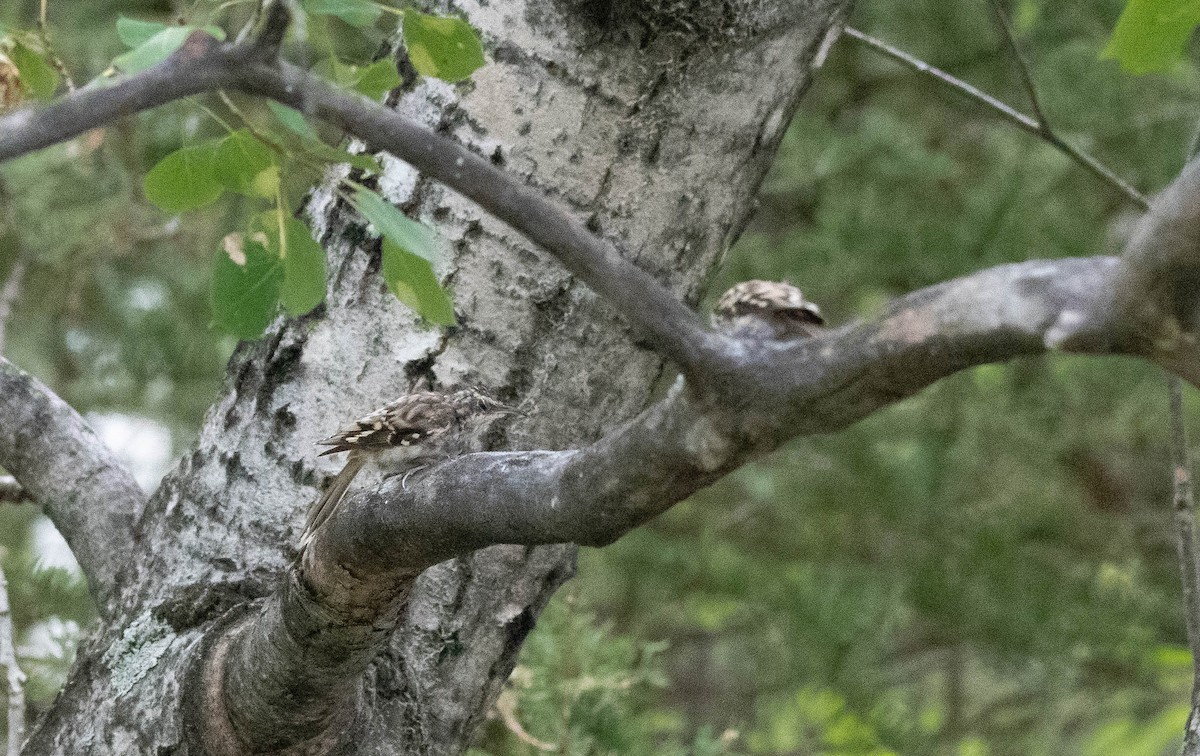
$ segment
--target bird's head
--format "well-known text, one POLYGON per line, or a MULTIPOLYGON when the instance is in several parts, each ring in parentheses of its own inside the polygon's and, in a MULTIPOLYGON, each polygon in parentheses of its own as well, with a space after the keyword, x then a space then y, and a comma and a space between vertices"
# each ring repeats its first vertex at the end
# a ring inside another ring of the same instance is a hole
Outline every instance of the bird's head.
POLYGON ((798 288, 786 282, 751 280, 736 284, 722 295, 713 314, 713 326, 722 331, 737 336, 782 339, 809 337, 818 334, 825 321, 817 305, 806 299, 798 288))
POLYGON ((466 387, 454 391, 451 397, 458 415, 463 418, 483 419, 490 417, 524 413, 515 407, 504 403, 494 397, 486 390, 479 387, 466 387))

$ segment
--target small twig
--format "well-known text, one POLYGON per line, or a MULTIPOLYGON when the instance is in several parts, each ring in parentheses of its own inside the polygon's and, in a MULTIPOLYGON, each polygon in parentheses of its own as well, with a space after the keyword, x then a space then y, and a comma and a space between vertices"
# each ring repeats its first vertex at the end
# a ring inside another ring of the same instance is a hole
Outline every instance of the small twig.
POLYGON ((1193 661, 1193 681, 1189 719, 1185 729, 1184 756, 1200 755, 1200 722, 1197 715, 1200 710, 1200 565, 1197 561, 1195 530, 1194 498, 1182 405, 1182 383, 1178 377, 1172 375, 1169 379, 1170 395, 1170 430, 1173 464, 1173 501, 1177 540, 1177 551, 1181 575, 1186 630, 1193 661))
POLYGON ((7 323, 16 300, 19 296, 26 268, 24 259, 17 259, 12 268, 8 278, 0 292, 0 354, 4 354, 7 329, 7 323))
POLYGON ((7 682, 7 719, 8 733, 6 756, 19 756, 24 739, 25 727, 25 709, 24 686, 26 676, 17 664, 13 625, 7 589, 7 582, 2 568, 0 568, 0 666, 5 667, 7 682))
POLYGON ((260 9, 260 15, 257 26, 251 33, 253 40, 252 47, 257 50, 257 56, 260 60, 271 61, 278 55, 279 50, 291 21, 291 15, 284 0, 265 0, 260 9))
POLYGON ((1028 96, 1035 118, 1047 133, 1051 131, 1049 123, 1041 107, 1032 75, 1032 69, 1017 43, 1016 38, 1001 0, 991 0, 998 24, 1003 32, 1006 43, 1016 63, 1028 96))
POLYGON ((1097 177, 1117 190, 1143 210, 1149 209, 1149 200, 1138 191, 1089 154, 1069 144, 1052 132, 1046 130, 1038 120, 1016 110, 1007 104, 966 82, 874 37, 851 27, 845 27, 843 34, 917 71, 933 78, 972 100, 982 103, 1019 128, 1041 138, 1097 177))
POLYGON ((540 751, 547 752, 559 751, 559 745, 540 740, 526 731, 516 715, 517 701, 516 693, 511 690, 504 690, 498 697, 495 706, 495 710, 499 715, 505 727, 520 741, 540 751))
POLYGON ((37 23, 38 35, 43 46, 46 57, 62 78, 69 91, 75 91, 75 83, 65 64, 54 51, 50 40, 47 19, 47 10, 48 0, 40 0, 40 5, 37 23))

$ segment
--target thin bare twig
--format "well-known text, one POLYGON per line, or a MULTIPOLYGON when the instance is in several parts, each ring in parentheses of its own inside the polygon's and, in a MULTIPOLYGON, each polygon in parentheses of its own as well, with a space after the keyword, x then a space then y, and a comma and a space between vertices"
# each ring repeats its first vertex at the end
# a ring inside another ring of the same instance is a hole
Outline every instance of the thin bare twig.
POLYGON ((1173 463, 1173 501, 1177 540, 1177 552, 1181 575, 1185 622, 1189 646, 1193 657, 1193 681, 1189 719, 1185 729, 1184 756, 1200 755, 1200 721, 1196 721, 1200 707, 1200 564, 1197 560, 1193 485, 1182 406, 1182 383, 1178 377, 1172 375, 1169 379, 1170 395, 1170 432, 1173 463))
POLYGON ((24 687, 26 677, 18 665, 14 637, 14 631, 9 602, 6 577, 0 567, 0 666, 5 667, 7 682, 7 717, 8 731, 6 756, 19 756, 25 735, 25 710, 24 687))
POLYGON ((16 300, 19 296, 27 266, 23 259, 18 258, 12 267, 8 278, 0 292, 0 354, 4 354, 7 330, 7 324, 16 300))
POLYGON ((1097 177, 1118 191, 1143 210, 1149 209, 1149 200, 1135 188, 1117 175, 1091 155, 1064 141, 1059 136, 1048 130, 1036 119, 1018 111, 1007 104, 970 84, 885 42, 852 27, 845 27, 843 34, 919 72, 937 80, 970 99, 982 103, 1019 128, 1041 138, 1097 177))
POLYGON ((1041 125, 1047 134, 1051 131, 1049 122, 1042 109, 1033 79, 1032 69, 1017 43, 1016 38, 1001 0, 990 0, 998 23, 1003 32, 1005 40, 1010 52, 1015 60, 1028 96, 1036 121, 1041 125))
POLYGON ((76 87, 73 78, 62 59, 54 51, 50 38, 47 20, 48 0, 41 0, 37 22, 38 35, 43 46, 46 57, 62 78, 69 91, 74 92, 76 87))
POLYGON ((559 750, 559 745, 540 740, 528 732, 523 726, 517 716, 517 694, 511 690, 505 690, 498 697, 495 706, 495 710, 499 715, 506 728, 520 741, 540 751, 551 752, 559 750))

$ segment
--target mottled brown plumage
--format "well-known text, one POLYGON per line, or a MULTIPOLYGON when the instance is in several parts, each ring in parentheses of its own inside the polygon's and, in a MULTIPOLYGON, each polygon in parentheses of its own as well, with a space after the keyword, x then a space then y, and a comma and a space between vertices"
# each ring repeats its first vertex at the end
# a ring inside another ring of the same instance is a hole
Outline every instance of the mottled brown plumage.
POLYGON ((411 470, 430 462, 455 456, 472 451, 479 443, 478 430, 488 419, 515 411, 476 388, 469 388, 452 392, 420 392, 404 395, 343 427, 336 434, 318 443, 329 447, 320 456, 346 451, 349 455, 345 466, 331 485, 309 509, 300 545, 302 550, 336 509, 354 478, 367 462, 371 461, 393 472, 411 470))
POLYGON ((811 337, 819 334, 825 322, 817 305, 805 299, 800 290, 789 283, 758 280, 751 280, 736 284, 721 296, 712 317, 714 328, 738 337, 780 340, 811 337))

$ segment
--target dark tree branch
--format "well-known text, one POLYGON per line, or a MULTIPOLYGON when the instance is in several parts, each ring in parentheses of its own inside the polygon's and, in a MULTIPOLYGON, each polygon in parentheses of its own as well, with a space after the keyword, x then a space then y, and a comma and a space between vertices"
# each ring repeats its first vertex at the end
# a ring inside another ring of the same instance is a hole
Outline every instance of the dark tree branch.
MULTIPOLYGON (((697 402, 681 379, 664 400, 585 449, 475 454, 444 464, 425 475, 386 481, 375 490, 350 496, 309 548, 302 567, 317 589, 326 583, 322 565, 354 564, 359 577, 418 570, 456 555, 498 543, 607 545, 749 460, 795 437, 835 432, 964 368, 1047 352, 1047 338, 1062 313, 1077 310, 1114 283, 1120 266, 1114 257, 1037 261, 1001 266, 912 293, 894 302, 878 320, 850 325, 794 345, 771 348, 760 344, 743 352, 738 365, 739 384, 718 408, 697 402)), ((337 595, 351 596, 339 585, 337 595)))
POLYGON ((264 58, 264 51, 273 50, 284 4, 274 3, 255 42, 223 46, 204 32, 194 32, 181 49, 168 60, 109 89, 89 90, 70 95, 38 111, 22 111, 0 119, 0 161, 62 141, 121 116, 202 92, 232 87, 266 97, 330 121, 374 148, 391 152, 427 175, 460 192, 555 256, 565 267, 606 298, 665 356, 691 375, 704 375, 720 362, 721 341, 711 336, 692 312, 647 273, 623 258, 613 245, 587 230, 582 222, 457 143, 423 129, 397 113, 356 93, 343 91, 293 66, 264 58))
MULTIPOLYGON (((1048 334, 1062 313, 1083 309, 1095 295, 1113 287, 1119 265, 1115 257, 1080 260, 1038 261, 1000 267, 917 292, 897 301, 875 322, 851 325, 792 347, 747 346, 737 362, 738 384, 721 404, 698 403, 682 381, 658 404, 589 447, 577 450, 474 454, 451 461, 405 483, 397 477, 347 499, 305 552, 298 579, 236 633, 223 671, 213 663, 207 672, 210 687, 224 678, 225 711, 236 712, 236 731, 255 749, 274 745, 271 706, 260 700, 303 701, 319 723, 334 723, 353 702, 345 693, 362 674, 363 643, 400 610, 414 574, 444 559, 497 543, 541 544, 567 542, 598 546, 608 544, 747 461, 792 437, 836 431, 965 367, 1045 352, 1048 334), (317 646, 350 633, 355 640, 344 655, 320 654, 317 646), (253 677, 240 667, 245 658, 257 660, 253 677), (287 698, 282 698, 283 680, 290 681, 287 698)), ((212 727, 229 726, 221 718, 212 727)))
MULTIPOLYGON (((376 149, 387 150, 475 201, 543 247, 606 299, 688 376, 662 402, 584 450, 471 455, 433 469, 405 486, 397 479, 350 498, 314 541, 281 590, 220 640, 208 658, 205 680, 206 730, 213 738, 263 751, 305 743, 317 748, 338 720, 353 714, 354 691, 365 666, 386 640, 419 571, 448 557, 497 543, 609 543, 745 462, 792 437, 837 430, 962 368, 1053 349, 1141 355, 1200 385, 1200 360, 1196 359, 1197 208, 1200 191, 1193 165, 1145 218, 1123 262, 1110 257, 1007 265, 923 290, 895 302, 881 318, 788 347, 726 339, 703 330, 697 317, 654 280, 568 214, 455 142, 427 133, 392 110, 314 79, 273 57, 286 16, 274 2, 253 42, 225 46, 198 32, 169 61, 109 89, 76 93, 43 110, 0 118, 0 159, 45 146, 124 114, 202 91, 231 87, 277 100, 335 123, 376 149)), ((44 470, 46 451, 67 448, 79 455, 102 447, 62 436, 84 426, 75 414, 6 363, 0 363, 0 412, 18 421, 0 429, 1 459, 39 500, 96 503, 63 508, 71 517, 114 517, 113 500, 141 501, 136 485, 103 455, 88 457, 98 481, 44 470), (43 445, 25 456, 21 428, 54 419, 31 436, 43 445)), ((1029 117, 1007 108, 1013 122, 1076 155, 1029 117)), ((113 543, 112 536, 96 539, 87 560, 99 569, 107 564, 95 544, 113 543)), ((89 532, 64 516, 63 533, 89 532)), ((1117 187, 1119 180, 1092 165, 1092 170, 1117 187)), ((88 542, 73 544, 84 563, 88 542)))
POLYGON ((0 118, 0 160, 7 160, 69 139, 92 129, 107 125, 122 117, 186 97, 230 85, 233 81, 230 55, 218 40, 203 32, 192 32, 179 51, 160 64, 109 87, 98 86, 75 91, 44 107, 23 109, 0 118))
MULTIPOLYGON (((894 302, 877 321, 849 326, 791 346, 731 343, 721 373, 721 401, 700 403, 681 381, 666 399, 587 448, 567 451, 478 454, 460 458, 406 484, 396 478, 347 499, 305 552, 299 578, 270 611, 251 620, 234 645, 244 657, 258 659, 258 675, 288 680, 287 669, 305 668, 303 691, 327 724, 342 715, 347 699, 336 697, 362 674, 360 663, 350 656, 330 658, 317 677, 312 676, 311 644, 295 643, 295 629, 341 617, 360 639, 399 610, 414 574, 447 558, 498 543, 541 544, 565 542, 596 546, 608 544, 754 457, 793 437, 836 431, 963 368, 1056 349, 1140 355, 1171 368, 1196 385, 1200 382, 1200 362, 1195 353, 1195 323, 1170 350, 1146 334, 1168 329, 1173 308, 1134 312, 1121 306, 1116 292, 1151 285, 1155 271, 1190 281, 1200 280, 1194 219, 1181 208, 1200 207, 1200 184, 1193 164, 1143 219, 1124 260, 1105 257, 1024 263, 997 267, 916 292, 894 302), (1170 251, 1151 255, 1145 247, 1153 238, 1171 241, 1170 251), (297 619, 320 609, 317 619, 297 619)), ((259 685, 239 685, 237 665, 226 665, 226 708, 244 715, 266 691, 259 685)), ((1155 297, 1166 308, 1174 296, 1176 308, 1197 295, 1196 285, 1177 284, 1155 297)), ((242 717, 238 733, 270 732, 270 719, 250 721, 242 717)), ((210 668, 210 680, 222 679, 221 669, 210 668)))
POLYGON ((1174 182, 1155 199, 1149 211, 1139 221, 1124 252, 1112 288, 1089 303, 1086 310, 1064 313, 1052 338, 1054 345, 1066 350, 1098 353, 1117 352, 1143 355, 1196 386, 1200 386, 1200 159, 1193 159, 1174 182))
POLYGON ((721 360, 722 342, 706 331, 696 316, 647 273, 622 257, 613 245, 585 228, 583 223, 487 161, 458 144, 422 128, 401 115, 361 95, 309 77, 302 89, 293 85, 307 76, 301 69, 284 63, 253 66, 243 73, 242 90, 272 99, 298 109, 307 108, 315 115, 359 138, 373 149, 388 152, 467 197, 557 258, 567 269, 616 306, 623 316, 652 341, 657 352, 677 363, 685 372, 699 376, 711 371, 721 360))
POLYGON ((129 472, 80 416, 46 386, 0 357, 0 464, 12 474, 31 498, 43 504, 44 510, 67 541, 83 570, 102 613, 116 589, 116 576, 127 560, 125 545, 137 542, 134 524, 144 505, 145 495, 129 472))

